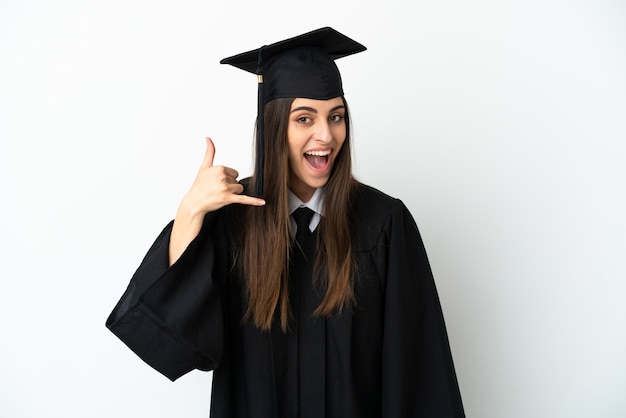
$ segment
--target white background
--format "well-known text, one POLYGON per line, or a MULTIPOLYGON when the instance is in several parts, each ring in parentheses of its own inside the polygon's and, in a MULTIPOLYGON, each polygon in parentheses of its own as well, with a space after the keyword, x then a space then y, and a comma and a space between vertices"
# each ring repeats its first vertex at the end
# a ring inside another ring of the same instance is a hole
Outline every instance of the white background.
POLYGON ((359 179, 403 200, 417 219, 428 251, 440 293, 467 415, 476 418, 625 417, 626 409, 626 4, 616 0, 461 1, 349 0, 316 2, 0 0, 0 272, 0 417, 202 417, 208 414, 211 373, 193 372, 173 384, 143 363, 103 326, 152 240, 172 217, 204 154, 204 136, 212 136, 217 146, 216 163, 236 167, 242 175, 250 174, 256 87, 255 76, 218 64, 221 58, 323 26, 331 26, 365 44, 369 51, 338 61, 354 120, 355 172, 359 179))

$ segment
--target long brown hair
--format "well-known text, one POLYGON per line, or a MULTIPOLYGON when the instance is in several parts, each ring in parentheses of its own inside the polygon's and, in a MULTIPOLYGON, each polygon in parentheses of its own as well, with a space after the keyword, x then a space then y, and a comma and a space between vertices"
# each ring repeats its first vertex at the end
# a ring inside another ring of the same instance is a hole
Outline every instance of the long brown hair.
MULTIPOLYGON (((278 321, 282 329, 286 331, 291 315, 288 287, 289 269, 292 240, 288 205, 289 175, 287 130, 291 106, 294 99, 276 99, 267 103, 264 108, 265 154, 263 196, 267 203, 263 208, 248 207, 243 227, 243 240, 242 257, 248 302, 248 308, 244 318, 263 330, 269 330, 274 320, 278 321)), ((314 270, 314 275, 326 289, 325 296, 313 315, 327 317, 337 312, 352 308, 355 303, 352 279, 354 267, 350 229, 350 212, 352 196, 356 183, 352 176, 349 114, 346 102, 343 98, 345 107, 346 139, 335 160, 332 173, 326 187, 324 203, 324 214, 319 224, 318 249, 314 270)), ((254 188, 254 177, 250 186, 254 188)))

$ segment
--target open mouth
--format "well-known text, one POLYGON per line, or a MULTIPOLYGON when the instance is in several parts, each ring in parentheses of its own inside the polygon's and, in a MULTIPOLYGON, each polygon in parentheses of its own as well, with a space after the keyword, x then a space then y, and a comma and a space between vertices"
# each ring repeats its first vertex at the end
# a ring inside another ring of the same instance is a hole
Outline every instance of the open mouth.
POLYGON ((304 156, 307 161, 312 168, 319 170, 325 169, 328 165, 329 161, 329 157, 331 153, 331 150, 325 150, 323 151, 309 151, 305 152, 304 156))

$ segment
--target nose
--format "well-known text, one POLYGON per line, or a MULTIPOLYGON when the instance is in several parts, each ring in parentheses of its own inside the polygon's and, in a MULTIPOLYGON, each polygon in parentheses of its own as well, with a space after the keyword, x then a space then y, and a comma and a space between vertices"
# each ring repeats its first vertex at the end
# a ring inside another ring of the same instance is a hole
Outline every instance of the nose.
POLYGON ((333 138, 331 129, 328 120, 320 120, 316 126, 315 135, 315 139, 318 143, 326 145, 331 143, 333 138))

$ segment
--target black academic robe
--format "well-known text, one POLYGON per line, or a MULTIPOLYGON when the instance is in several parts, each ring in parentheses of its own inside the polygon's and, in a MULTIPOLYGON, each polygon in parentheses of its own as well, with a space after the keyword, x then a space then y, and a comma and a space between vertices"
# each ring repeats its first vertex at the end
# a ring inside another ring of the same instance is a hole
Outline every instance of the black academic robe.
MULTIPOLYGON (((357 267, 355 284, 356 308, 322 320, 303 315, 292 324, 288 336, 277 330, 263 332, 241 320, 246 308, 239 269, 233 268, 232 247, 240 210, 233 204, 207 215, 202 230, 175 264, 168 268, 168 250, 171 222, 159 235, 133 277, 128 288, 107 320, 107 327, 148 364, 173 381, 193 369, 213 370, 211 418, 284 418, 285 396, 296 396, 287 403, 297 405, 301 417, 354 418, 464 417, 464 413, 439 300, 423 244, 414 220, 403 203, 367 186, 359 185, 353 208, 353 244, 357 267), (312 340, 298 332, 308 327, 322 332, 312 340)), ((302 286, 302 292, 316 292, 313 286, 302 286)))

